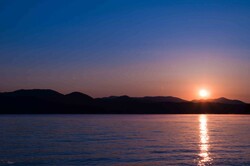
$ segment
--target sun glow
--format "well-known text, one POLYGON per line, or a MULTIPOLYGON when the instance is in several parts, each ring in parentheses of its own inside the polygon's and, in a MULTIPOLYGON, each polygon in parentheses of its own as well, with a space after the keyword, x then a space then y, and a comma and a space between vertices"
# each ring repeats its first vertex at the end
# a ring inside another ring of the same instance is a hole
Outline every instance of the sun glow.
POLYGON ((208 90, 204 89, 200 89, 199 92, 199 96, 202 98, 208 98, 210 94, 208 90))

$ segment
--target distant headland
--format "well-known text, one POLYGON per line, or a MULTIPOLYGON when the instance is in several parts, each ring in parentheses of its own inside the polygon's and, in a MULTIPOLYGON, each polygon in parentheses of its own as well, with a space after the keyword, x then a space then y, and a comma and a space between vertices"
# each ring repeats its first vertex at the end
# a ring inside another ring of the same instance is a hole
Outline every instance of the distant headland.
POLYGON ((237 100, 232 100, 222 97, 217 99, 197 100, 188 101, 180 98, 169 96, 152 96, 140 97, 118 96, 114 96, 99 98, 93 98, 86 94, 78 92, 74 92, 65 95, 50 89, 33 89, 29 90, 19 90, 12 92, 6 92, 0 93, 0 114, 199 114, 203 113, 214 114, 250 114, 250 104, 237 100))

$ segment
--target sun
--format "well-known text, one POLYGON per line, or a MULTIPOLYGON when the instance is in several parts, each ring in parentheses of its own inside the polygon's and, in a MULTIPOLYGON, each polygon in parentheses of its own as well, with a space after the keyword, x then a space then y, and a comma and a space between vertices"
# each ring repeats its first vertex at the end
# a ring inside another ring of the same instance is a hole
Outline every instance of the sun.
POLYGON ((204 89, 200 89, 199 92, 199 96, 204 99, 209 97, 210 94, 208 90, 204 89))

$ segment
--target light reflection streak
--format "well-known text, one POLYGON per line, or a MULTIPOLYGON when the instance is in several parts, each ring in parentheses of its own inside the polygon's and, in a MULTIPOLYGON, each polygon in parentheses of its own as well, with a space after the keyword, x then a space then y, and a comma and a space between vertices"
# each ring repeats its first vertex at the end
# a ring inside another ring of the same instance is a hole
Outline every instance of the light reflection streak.
POLYGON ((212 160, 212 159, 209 155, 209 138, 207 126, 207 116, 205 115, 200 115, 199 117, 200 127, 199 125, 200 137, 200 141, 199 148, 200 146, 199 158, 198 165, 201 166, 210 165, 212 160))

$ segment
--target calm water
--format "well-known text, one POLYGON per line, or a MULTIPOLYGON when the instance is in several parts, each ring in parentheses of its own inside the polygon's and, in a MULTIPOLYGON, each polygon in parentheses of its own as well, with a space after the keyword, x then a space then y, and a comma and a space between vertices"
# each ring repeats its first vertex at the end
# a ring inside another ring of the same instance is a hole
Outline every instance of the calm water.
POLYGON ((121 166, 128 165, 146 165, 150 166, 161 165, 250 165, 250 116, 244 115, 11 115, 0 116, 0 165, 100 165, 104 166, 117 165, 121 166))

